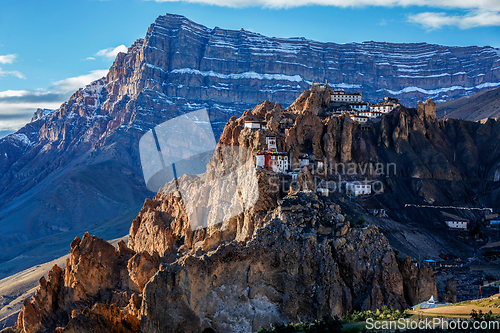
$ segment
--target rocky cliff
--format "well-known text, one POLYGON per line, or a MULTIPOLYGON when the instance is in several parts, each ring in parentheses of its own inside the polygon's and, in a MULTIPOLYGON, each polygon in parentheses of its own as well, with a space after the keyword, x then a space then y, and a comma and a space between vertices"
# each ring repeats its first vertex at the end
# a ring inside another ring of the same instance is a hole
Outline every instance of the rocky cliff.
MULTIPOLYGON (((315 79, 327 79, 331 87, 362 91, 365 98, 377 100, 386 95, 393 95, 409 105, 431 96, 443 100, 498 85, 500 71, 498 50, 490 47, 450 47, 426 44, 393 44, 373 42, 342 44, 316 42, 299 38, 285 39, 271 38, 243 30, 235 31, 204 27, 176 14, 158 17, 148 30, 145 38, 137 41, 126 52, 118 55, 107 76, 78 91, 56 111, 36 111, 32 121, 16 133, 0 140, 0 222, 2 229, 0 249, 14 249, 0 254, 0 262, 6 262, 23 254, 27 246, 18 246, 42 237, 62 232, 85 230, 91 225, 100 223, 140 206, 145 198, 154 195, 145 188, 139 159, 138 142, 141 136, 156 125, 188 111, 207 107, 217 136, 230 116, 240 116, 244 110, 265 99, 270 99, 288 106, 315 79)), ((354 158, 357 153, 345 144, 350 140, 350 123, 332 120, 330 129, 341 129, 345 135, 332 134, 328 140, 337 140, 346 148, 323 152, 331 156, 335 153, 344 160, 354 158)), ((298 139, 307 130, 296 128, 298 139)), ((428 170, 415 170, 428 175, 428 170)), ((110 233, 109 238, 122 236, 110 233)), ((307 140, 297 145, 307 145, 307 140)))
MULTIPOLYGON (((198 332, 210 327, 217 332, 254 332, 271 324, 338 316, 354 309, 374 310, 385 305, 401 310, 417 299, 413 295, 407 299, 403 277, 407 269, 427 284, 433 273, 410 267, 400 271, 393 252, 384 236, 374 227, 363 229, 353 229, 337 218, 341 207, 334 205, 329 206, 316 195, 298 193, 278 201, 259 202, 267 212, 262 220, 254 219, 254 213, 247 211, 229 223, 229 228, 220 226, 194 232, 186 225, 180 198, 173 194, 160 194, 145 203, 143 210, 131 227, 129 248, 122 241, 117 249, 102 240, 88 234, 74 240, 71 245, 71 255, 64 271, 55 265, 47 279, 42 278, 38 290, 33 298, 25 301, 16 326, 2 332, 198 332), (155 230, 149 237, 143 237, 142 229, 155 230)), ((421 290, 418 280, 413 277, 411 288, 417 288, 424 298, 429 296, 421 290)))
MULTIPOLYGON (((254 332, 271 324, 332 318, 352 310, 374 310, 386 305, 399 310, 428 298, 437 286, 431 269, 419 269, 408 260, 399 266, 389 242, 376 226, 352 228, 342 212, 349 204, 343 204, 342 196, 320 197, 313 192, 314 170, 302 169, 296 189, 292 186, 282 189, 284 178, 278 174, 253 166, 255 183, 240 182, 240 197, 257 185, 258 199, 250 207, 220 223, 208 224, 206 228, 192 228, 191 214, 186 207, 186 199, 204 191, 197 186, 201 178, 207 184, 240 166, 240 158, 253 160, 253 154, 265 145, 267 135, 276 135, 279 149, 296 147, 301 154, 307 151, 333 158, 350 160, 349 155, 324 151, 322 139, 330 136, 321 135, 318 143, 314 135, 304 138, 305 129, 310 126, 324 135, 330 127, 334 152, 338 146, 354 145, 357 135, 352 135, 352 142, 337 140, 336 128, 355 131, 359 125, 353 124, 347 116, 323 119, 306 109, 301 109, 299 101, 287 109, 266 100, 239 118, 232 118, 226 125, 218 145, 220 147, 237 147, 243 153, 231 160, 218 149, 207 166, 206 176, 184 175, 177 190, 174 182, 168 183, 153 199, 148 199, 130 228, 128 246, 121 241, 116 249, 104 241, 87 233, 71 243, 71 255, 64 270, 54 266, 47 279, 41 278, 39 289, 33 298, 26 300, 15 327, 3 332, 201 332, 210 328, 217 332, 254 332), (267 119, 268 129, 255 131, 243 127, 246 119, 267 119), (282 132, 282 126, 291 126, 282 132)), ((414 112, 413 117, 435 123, 434 106, 430 101, 414 112)), ((233 193, 208 194, 199 206, 217 207, 233 193)), ((311 91, 305 91, 306 104, 314 109, 321 100, 311 91)), ((350 149, 339 147, 340 153, 350 149)))

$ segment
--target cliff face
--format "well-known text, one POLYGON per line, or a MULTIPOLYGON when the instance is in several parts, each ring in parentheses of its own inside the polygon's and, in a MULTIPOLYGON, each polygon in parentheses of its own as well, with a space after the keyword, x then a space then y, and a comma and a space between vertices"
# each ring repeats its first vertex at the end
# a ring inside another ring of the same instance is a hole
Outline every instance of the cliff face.
MULTIPOLYGON (((71 244, 71 255, 64 270, 56 266, 49 272, 47 281, 43 276, 40 280, 40 287, 32 298, 25 300, 24 304, 15 327, 11 330, 23 332, 52 332, 58 327, 65 327, 63 332, 88 332, 92 331, 123 332, 137 332, 140 324, 137 316, 140 305, 139 286, 132 281, 134 274, 134 269, 126 267, 129 262, 131 267, 137 256, 122 242, 118 244, 118 251, 110 244, 99 238, 85 234, 82 239, 77 237, 71 244)), ((142 269, 142 274, 147 274, 146 269, 142 269)))
POLYGON ((142 329, 146 332, 160 331, 167 332, 199 332, 208 327, 223 332, 253 332, 272 323, 314 319, 339 315, 353 309, 376 309, 385 304, 400 309, 407 305, 403 296, 403 284, 393 253, 384 237, 374 228, 363 230, 355 230, 327 219, 333 212, 328 208, 322 206, 322 202, 300 194, 297 199, 285 199, 277 209, 271 212, 268 222, 246 242, 232 242, 202 256, 184 256, 173 263, 164 266, 146 287, 144 293, 142 329))
POLYGON ((117 250, 102 240, 88 234, 73 241, 67 267, 63 270, 55 266, 49 274, 48 280, 41 278, 39 289, 33 298, 25 301, 16 326, 4 332, 51 332, 59 326, 58 332, 93 332, 100 329, 112 332, 200 332, 209 327, 219 332, 253 332, 270 324, 337 316, 354 309, 375 310, 385 304, 397 309, 406 308, 403 279, 387 239, 374 227, 363 229, 352 229, 342 221, 334 220, 341 208, 334 205, 330 207, 314 195, 301 193, 277 202, 275 208, 268 211, 260 228, 246 225, 258 223, 248 211, 230 222, 232 233, 220 226, 204 232, 193 232, 189 229, 179 229, 183 218, 179 216, 166 223, 162 216, 168 216, 182 206, 175 195, 159 195, 146 203, 141 214, 130 229, 131 249, 121 242, 117 250), (148 252, 140 251, 160 237, 170 246, 150 247, 148 252), (148 238, 139 238, 137 229, 148 228, 156 231, 148 238), (237 241, 239 228, 247 230, 254 229, 243 241, 237 241))
MULTIPOLYGON (((6 231, 0 235, 0 248, 8 248, 44 236, 69 230, 81 230, 92 224, 107 220, 141 204, 145 198, 152 195, 144 185, 139 159, 138 140, 144 133, 158 124, 186 112, 207 107, 217 136, 221 133, 224 125, 231 116, 240 116, 244 110, 267 98, 289 105, 316 79, 327 79, 331 87, 362 91, 365 98, 377 100, 386 95, 394 95, 410 106, 420 99, 435 97, 445 100, 469 92, 477 91, 499 84, 499 50, 487 47, 463 48, 424 44, 393 44, 372 42, 347 44, 321 43, 299 38, 285 39, 271 38, 243 30, 235 31, 204 27, 177 15, 160 16, 149 29, 144 39, 138 40, 124 53, 118 55, 107 76, 78 91, 56 111, 37 111, 30 123, 16 133, 0 140, 0 223, 6 231)), ((22 254, 22 249, 0 257, 0 261, 7 261, 22 254)), ((334 152, 349 161, 352 152, 346 150, 334 152)), ((344 134, 350 134, 349 127, 344 127, 344 134)))

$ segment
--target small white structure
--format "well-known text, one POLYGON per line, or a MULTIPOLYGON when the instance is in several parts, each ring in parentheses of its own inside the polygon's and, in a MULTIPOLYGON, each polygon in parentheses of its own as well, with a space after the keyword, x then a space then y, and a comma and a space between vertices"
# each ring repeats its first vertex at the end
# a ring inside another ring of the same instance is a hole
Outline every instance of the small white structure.
POLYGON ((309 157, 305 156, 299 156, 299 161, 301 169, 302 168, 308 165, 309 163, 309 157))
POLYGON ((318 187, 317 192, 324 196, 329 196, 329 189, 327 188, 319 188, 318 187))
POLYGON ((266 137, 266 145, 267 143, 268 150, 273 151, 277 151, 276 137, 266 137))
POLYGON ((368 117, 359 115, 354 115, 356 116, 351 116, 351 119, 356 122, 361 123, 367 123, 369 119, 368 117))
POLYGON ((424 309, 429 309, 441 307, 446 306, 452 305, 450 304, 452 303, 438 302, 432 295, 431 298, 428 300, 413 306, 412 305, 412 310, 416 311, 424 309))
POLYGON ((362 93, 347 93, 346 94, 344 90, 335 90, 331 96, 331 101, 334 102, 340 102, 357 103, 361 103, 362 101, 362 93))
POLYGON ((290 174, 292 178, 292 180, 297 180, 298 178, 298 176, 299 172, 291 172, 290 174))
POLYGON ((265 155, 261 153, 258 153, 256 156, 256 166, 259 167, 264 167, 265 163, 265 155))
POLYGON ((312 89, 314 90, 321 91, 325 91, 327 86, 327 82, 325 82, 325 84, 320 83, 322 82, 315 82, 313 79, 312 84, 312 89))
POLYGON ((254 129, 260 129, 261 127, 261 123, 258 121, 256 121, 246 120, 244 126, 245 128, 254 129))
POLYGON ((371 185, 367 183, 355 181, 353 182, 347 182, 346 185, 346 191, 348 195, 352 195, 356 196, 363 195, 367 195, 371 194, 371 185))
POLYGON ((375 112, 380 112, 386 114, 391 112, 392 110, 400 105, 399 103, 389 102, 391 103, 387 103, 383 102, 385 103, 378 103, 371 105, 370 106, 370 111, 375 112))
POLYGON ((367 117, 371 119, 381 117, 382 115, 382 113, 381 112, 369 111, 365 111, 363 112, 359 112, 358 114, 359 116, 363 116, 367 117))
POLYGON ((467 230, 468 226, 468 222, 466 221, 453 221, 447 220, 449 221, 445 221, 445 222, 449 228, 456 229, 462 229, 467 230))
POLYGON ((265 151, 260 151, 256 153, 256 166, 260 167, 276 172, 288 172, 290 164, 289 163, 289 157, 287 153, 283 152, 279 152, 267 150, 265 151))

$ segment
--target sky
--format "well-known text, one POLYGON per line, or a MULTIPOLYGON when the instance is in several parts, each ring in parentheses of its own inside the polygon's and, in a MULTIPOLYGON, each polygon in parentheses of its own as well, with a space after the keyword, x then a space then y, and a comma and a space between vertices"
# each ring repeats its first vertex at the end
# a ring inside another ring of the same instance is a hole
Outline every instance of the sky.
POLYGON ((180 14, 196 22, 212 28, 216 26, 227 29, 244 29, 275 37, 301 37, 326 42, 344 43, 369 41, 402 42, 423 42, 447 45, 468 46, 472 45, 500 47, 500 0, 233 0, 192 0, 182 1, 160 0, 43 0, 26 0, 12 1, 2 0, 0 7, 0 137, 17 130, 29 121, 36 108, 57 108, 79 88, 105 75, 118 52, 124 52, 136 39, 144 37, 148 28, 158 16, 167 13, 180 14))

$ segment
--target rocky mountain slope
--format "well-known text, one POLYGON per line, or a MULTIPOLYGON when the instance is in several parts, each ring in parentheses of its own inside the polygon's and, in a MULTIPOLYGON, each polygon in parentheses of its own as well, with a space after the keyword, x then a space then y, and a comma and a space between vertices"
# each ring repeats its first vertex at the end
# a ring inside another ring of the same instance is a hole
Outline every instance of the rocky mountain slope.
POLYGON ((57 110, 38 110, 31 122, 14 134, 0 140, 0 250, 23 244, 16 253, 1 251, 0 264, 22 255, 34 239, 62 232, 85 230, 89 224, 101 223, 135 207, 153 194, 146 189, 139 160, 138 142, 142 135, 159 123, 188 111, 207 107, 217 136, 230 116, 237 115, 266 98, 289 104, 315 79, 328 79, 330 86, 363 91, 365 97, 378 99, 385 95, 395 95, 408 105, 430 96, 445 100, 469 92, 479 91, 499 84, 500 57, 497 49, 486 47, 449 47, 425 44, 393 44, 372 42, 344 44, 321 43, 299 38, 285 39, 271 38, 243 30, 233 31, 218 28, 210 29, 176 15, 166 15, 158 18, 150 27, 144 39, 138 40, 126 52, 118 55, 107 76, 78 91, 57 110))
POLYGON ((498 119, 500 116, 500 88, 484 91, 445 102, 437 104, 437 116, 444 116, 447 118, 462 119, 472 121, 486 120, 488 118, 494 118, 498 119))
MULTIPOLYGON (((251 332, 271 323, 334 317, 352 309, 375 309, 385 304, 400 309, 438 294, 432 269, 417 267, 408 259, 398 265, 388 240, 375 225, 385 217, 371 219, 375 223, 364 228, 352 228, 349 214, 356 206, 385 208, 390 218, 409 224, 418 222, 420 234, 419 254, 424 254, 428 245, 434 242, 444 254, 457 253, 473 245, 471 239, 462 239, 444 228, 438 218, 415 208, 405 208, 405 202, 438 205, 460 204, 474 206, 497 205, 499 198, 499 148, 500 124, 492 119, 484 124, 436 117, 436 104, 429 100, 413 110, 401 107, 367 127, 354 122, 345 114, 339 117, 328 116, 328 102, 332 89, 318 90, 313 88, 305 91, 288 109, 266 100, 238 118, 232 117, 225 127, 217 147, 238 147, 241 153, 224 156, 223 150, 218 150, 208 164, 206 175, 185 175, 179 179, 179 186, 169 182, 152 200, 148 199, 130 228, 128 245, 121 241, 116 249, 102 240, 88 234, 72 241, 70 258, 65 269, 54 267, 48 277, 40 279, 40 288, 32 299, 26 300, 16 325, 4 332, 87 332, 93 330, 129 332, 201 332, 207 328, 227 332, 251 332), (251 166, 257 182, 242 182, 238 193, 241 198, 257 189, 258 199, 244 210, 220 223, 208 224, 207 228, 194 228, 186 200, 193 197, 203 199, 200 210, 219 209, 222 202, 233 202, 234 192, 216 191, 198 196, 205 191, 201 185, 220 180, 224 189, 232 181, 231 177, 222 177, 253 161, 253 154, 266 147, 267 136, 276 137, 278 151, 289 151, 293 167, 302 154, 309 154, 312 161, 324 161, 328 166, 348 162, 358 166, 368 163, 396 163, 395 175, 363 169, 347 175, 321 167, 315 162, 301 169, 296 182, 290 182, 287 176, 251 166), (334 191, 328 196, 317 196, 315 190, 320 179, 326 181, 339 176, 349 179, 361 177, 382 182, 384 190, 363 200, 348 198, 343 191, 334 191), (243 127, 246 120, 265 120, 268 127, 256 131, 243 127)), ((447 287, 446 298, 452 299, 451 288, 447 287)), ((397 237, 388 234, 397 245, 397 237)))

